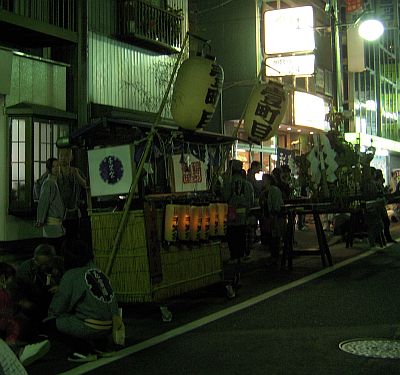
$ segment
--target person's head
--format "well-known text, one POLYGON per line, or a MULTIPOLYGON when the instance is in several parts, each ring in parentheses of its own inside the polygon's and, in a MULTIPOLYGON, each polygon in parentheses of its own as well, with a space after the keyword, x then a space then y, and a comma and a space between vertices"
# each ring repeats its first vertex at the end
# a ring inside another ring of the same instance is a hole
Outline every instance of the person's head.
POLYGON ((254 173, 257 173, 261 171, 262 170, 262 166, 260 162, 258 161, 252 161, 250 169, 254 171, 256 172, 254 173))
POLYGON ((64 265, 66 270, 83 267, 87 265, 91 261, 92 261, 94 256, 92 251, 89 247, 87 243, 81 240, 72 240, 64 242, 62 251, 64 258, 64 265))
POLYGON ((69 166, 73 158, 72 149, 70 148, 61 148, 58 153, 58 157, 60 165, 61 166, 69 166))
POLYGON ((282 180, 287 182, 290 179, 291 171, 290 167, 287 165, 282 165, 281 168, 281 178, 282 180))
POLYGON ((33 260, 37 269, 43 272, 48 272, 51 270, 52 266, 53 259, 56 255, 56 253, 55 249, 52 245, 48 244, 40 244, 36 248, 35 247, 33 260))
POLYGON ((16 272, 15 268, 13 267, 9 264, 4 262, 0 262, 0 288, 6 288, 9 283, 15 278, 16 272))
POLYGON ((268 190, 271 185, 276 185, 276 181, 275 177, 271 174, 263 174, 262 178, 262 182, 264 189, 268 190))
POLYGON ((54 158, 49 158, 46 162, 46 167, 47 173, 53 176, 58 177, 58 176, 60 173, 60 167, 58 159, 54 158))
POLYGON ((375 180, 380 182, 384 182, 384 180, 383 173, 381 169, 376 169, 374 174, 374 178, 375 180))
POLYGON ((241 175, 242 173, 243 166, 243 162, 239 160, 235 159, 231 160, 231 171, 232 175, 241 175))
POLYGON ((272 170, 272 175, 275 179, 277 181, 281 181, 282 173, 282 172, 281 168, 277 167, 272 170))

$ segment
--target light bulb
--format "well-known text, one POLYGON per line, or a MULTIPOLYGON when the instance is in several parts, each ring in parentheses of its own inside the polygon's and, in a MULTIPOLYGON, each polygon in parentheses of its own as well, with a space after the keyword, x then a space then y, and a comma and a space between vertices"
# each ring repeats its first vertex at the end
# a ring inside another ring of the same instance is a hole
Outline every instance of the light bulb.
POLYGON ((372 41, 376 40, 382 35, 384 31, 384 27, 382 23, 380 21, 372 19, 362 21, 358 29, 358 34, 359 32, 360 37, 368 41, 372 41))

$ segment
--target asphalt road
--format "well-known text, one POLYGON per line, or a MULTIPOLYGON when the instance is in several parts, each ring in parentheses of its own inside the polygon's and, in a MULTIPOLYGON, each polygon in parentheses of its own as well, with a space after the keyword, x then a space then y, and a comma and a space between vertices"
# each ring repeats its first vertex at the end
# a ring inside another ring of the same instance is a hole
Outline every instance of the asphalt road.
MULTIPOLYGON (((210 293, 193 304, 186 302, 176 306, 174 324, 157 330, 158 324, 154 321, 156 334, 143 340, 139 340, 112 359, 104 359, 75 368, 64 374, 149 374, 221 374, 324 374, 400 374, 400 360, 388 359, 376 359, 352 355, 339 350, 338 344, 345 340, 357 338, 380 338, 393 339, 400 335, 399 323, 400 313, 400 245, 396 244, 366 256, 368 252, 361 253, 361 259, 342 267, 338 264, 296 281, 290 280, 274 289, 262 292, 259 286, 254 293, 243 293, 246 297, 227 303, 222 301, 222 296, 210 293), (208 308, 199 303, 206 301, 208 308)), ((259 270, 249 274, 245 287, 250 288, 253 282, 262 280, 265 276, 265 270, 259 270)), ((140 315, 136 315, 139 331, 140 315)), ((142 311, 143 319, 149 317, 142 311)))

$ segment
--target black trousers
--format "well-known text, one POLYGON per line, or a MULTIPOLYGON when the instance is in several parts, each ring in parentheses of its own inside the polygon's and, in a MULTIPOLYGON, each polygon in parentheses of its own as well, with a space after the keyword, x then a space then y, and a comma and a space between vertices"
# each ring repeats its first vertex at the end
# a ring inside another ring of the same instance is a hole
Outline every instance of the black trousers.
POLYGON ((227 230, 227 240, 231 258, 234 259, 239 259, 244 256, 247 247, 246 240, 246 235, 247 225, 228 225, 227 230))

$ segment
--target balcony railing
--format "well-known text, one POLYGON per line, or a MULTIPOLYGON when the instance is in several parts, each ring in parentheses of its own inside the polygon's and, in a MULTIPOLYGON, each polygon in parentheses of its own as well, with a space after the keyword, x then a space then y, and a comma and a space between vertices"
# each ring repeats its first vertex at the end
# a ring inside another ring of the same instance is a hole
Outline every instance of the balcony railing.
POLYGON ((17 15, 28 17, 31 19, 43 22, 74 32, 76 31, 76 0, 0 0, 0 10, 8 11, 17 15))
POLYGON ((118 3, 119 25, 118 33, 119 37, 135 44, 144 44, 149 48, 169 50, 171 52, 177 52, 181 48, 183 29, 183 17, 180 10, 165 10, 141 0, 120 0, 118 3))

